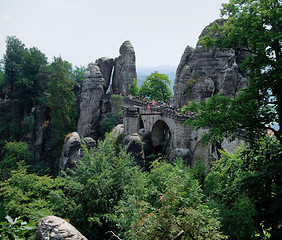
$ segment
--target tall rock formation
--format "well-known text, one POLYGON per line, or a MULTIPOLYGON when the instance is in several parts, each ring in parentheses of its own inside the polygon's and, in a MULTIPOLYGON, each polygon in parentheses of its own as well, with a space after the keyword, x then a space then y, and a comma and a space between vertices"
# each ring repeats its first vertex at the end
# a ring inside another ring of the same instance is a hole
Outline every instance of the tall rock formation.
MULTIPOLYGON (((242 53, 231 50, 220 50, 216 47, 212 47, 208 50, 198 45, 195 50, 188 46, 185 50, 177 69, 174 87, 174 100, 176 107, 181 107, 190 101, 193 100, 199 101, 208 98, 214 94, 221 93, 225 96, 234 97, 242 87, 246 86, 247 82, 246 78, 244 78, 244 74, 239 68, 241 61, 245 57, 242 53)), ((202 31, 200 37, 208 34, 207 29, 210 25, 202 31)), ((222 22, 216 21, 220 24, 222 22)))
POLYGON ((90 63, 87 68, 87 70, 85 73, 85 79, 82 86, 81 98, 80 107, 80 114, 77 126, 77 131, 80 136, 87 137, 91 137, 97 139, 99 135, 99 121, 101 112, 100 105, 100 101, 104 92, 104 78, 100 70, 99 66, 95 63, 90 63))
POLYGON ((125 41, 121 46, 119 52, 120 52, 120 56, 115 59, 114 72, 113 76, 112 85, 113 92, 117 94, 120 93, 124 95, 127 95, 128 91, 128 85, 132 83, 134 78, 137 79, 136 67, 136 63, 135 52, 133 47, 130 41, 125 41))
POLYGON ((106 94, 108 90, 112 78, 112 85, 113 93, 126 95, 129 86, 137 76, 136 72, 135 57, 135 53, 132 45, 129 41, 125 41, 120 48, 120 56, 115 59, 103 57, 98 59, 93 63, 89 64, 85 73, 85 79, 82 86, 80 101, 80 114, 77 126, 77 131, 81 137, 90 137, 96 140, 101 136, 100 127, 100 123, 102 119, 107 117, 107 113, 112 110, 110 95, 106 94), (113 68, 115 69, 112 77, 113 68))

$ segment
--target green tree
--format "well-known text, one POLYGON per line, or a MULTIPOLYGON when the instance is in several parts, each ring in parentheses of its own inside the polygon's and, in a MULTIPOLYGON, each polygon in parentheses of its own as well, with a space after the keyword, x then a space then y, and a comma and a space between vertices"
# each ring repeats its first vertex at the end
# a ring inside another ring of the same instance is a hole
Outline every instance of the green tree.
POLYGON ((225 239, 220 230, 220 224, 216 217, 215 212, 206 207, 201 200, 203 196, 197 181, 193 179, 188 167, 184 166, 183 162, 180 160, 175 163, 175 166, 165 162, 154 162, 150 173, 144 175, 135 182, 135 186, 129 189, 125 199, 120 202, 117 211, 119 226, 124 230, 124 239, 174 239, 178 234, 182 234, 180 239, 225 239))
POLYGON ((156 71, 146 78, 146 79, 143 83, 140 89, 140 95, 144 97, 149 97, 152 101, 153 99, 157 101, 165 102, 169 101, 172 96, 172 93, 168 86, 170 84, 170 80, 169 80, 167 75, 163 74, 160 74, 160 73, 156 71))
POLYGON ((73 90, 74 83, 71 79, 71 64, 66 61, 63 61, 61 57, 55 58, 54 59, 50 67, 52 76, 48 84, 47 93, 47 99, 48 105, 51 109, 51 122, 56 134, 56 140, 62 143, 64 138, 67 133, 74 130, 77 116, 76 101, 75 96, 72 90, 73 90))
POLYGON ((0 161, 0 181, 3 181, 7 179, 11 176, 11 171, 19 169, 18 168, 18 164, 24 163, 24 164, 28 162, 30 160, 31 156, 29 152, 28 151, 28 144, 24 142, 6 142, 4 148, 3 147, 4 157, 2 161, 0 161))
POLYGON ((129 88, 128 92, 133 96, 139 96, 140 89, 137 84, 137 80, 135 79, 134 78, 132 84, 129 84, 129 88))
POLYGON ((78 228, 88 239, 107 239, 105 233, 109 231, 116 231, 115 220, 116 222, 115 208, 120 200, 124 197, 125 190, 130 188, 132 180, 138 174, 138 170, 130 156, 124 149, 116 145, 115 136, 111 133, 106 135, 105 141, 99 142, 98 147, 89 151, 84 146, 83 157, 79 162, 77 169, 68 176, 64 176, 63 180, 66 184, 63 189, 64 194, 66 201, 62 198, 62 212, 60 214, 72 220, 72 224, 78 228))
POLYGON ((80 84, 81 85, 82 85, 84 78, 84 76, 86 69, 84 66, 75 66, 75 68, 72 72, 72 80, 73 80, 80 84))
POLYGON ((0 69, 0 90, 3 88, 4 84, 4 71, 3 73, 2 69, 0 69))
POLYGON ((118 119, 119 115, 118 114, 108 113, 107 112, 107 117, 102 120, 101 123, 101 132, 103 137, 105 137, 105 134, 110 132, 117 124, 118 126, 118 119))
POLYGON ((45 70, 47 63, 47 59, 45 55, 41 51, 34 47, 24 51, 21 62, 21 68, 20 77, 15 83, 15 97, 19 99, 21 104, 27 113, 29 113, 31 108, 32 107, 37 104, 40 103, 43 97, 45 88, 45 84, 44 80, 45 78, 43 70, 45 70))
POLYGON ((7 86, 10 88, 12 95, 14 91, 14 86, 16 81, 19 80, 20 76, 22 58, 25 51, 25 46, 19 39, 14 36, 8 36, 6 40, 6 51, 4 55, 4 66, 5 80, 7 84, 7 86))
MULTIPOLYGON (((224 233, 234 239, 249 239, 253 238, 261 222, 266 228, 272 227, 271 235, 276 239, 275 237, 281 236, 281 231, 280 227, 282 220, 280 212, 282 207, 281 203, 282 181, 281 175, 282 167, 281 159, 282 155, 282 148, 278 141, 272 137, 267 137, 256 141, 251 148, 241 147, 233 154, 226 152, 222 152, 222 158, 217 162, 215 162, 210 172, 206 177, 204 184, 205 188, 205 192, 208 197, 208 205, 219 210, 219 215, 223 227, 224 233)), ((259 230, 263 233, 263 228, 259 230)))
POLYGON ((27 166, 22 166, 17 170, 12 172, 10 178, 4 181, 0 182, 0 219, 4 218, 6 215, 15 216, 23 216, 27 220, 38 220, 46 215, 55 214, 56 210, 58 206, 56 203, 56 196, 60 194, 54 192, 58 192, 61 190, 56 190, 61 184, 59 183, 59 179, 54 179, 47 175, 43 176, 38 176, 35 174, 29 174, 25 168, 27 166))
MULTIPOLYGON (((21 125, 25 117, 29 114, 32 107, 40 103, 40 104, 44 103, 43 101, 47 75, 46 71, 44 71, 47 65, 47 59, 44 54, 40 52, 37 48, 26 49, 25 46, 18 38, 12 36, 7 38, 6 52, 5 52, 3 61, 4 67, 4 77, 0 83, 2 90, 2 96, 6 98, 7 96, 15 101, 10 101, 12 108, 0 117, 1 124, 7 133, 1 135, 3 139, 15 140, 20 141, 26 133, 21 125)), ((2 134, 2 129, 0 129, 0 130, 2 134)))
MULTIPOLYGON (((282 12, 281 5, 281 1, 275 0, 232 0, 228 3, 224 4, 221 11, 222 16, 228 18, 213 25, 209 30, 211 33, 220 32, 215 38, 208 35, 200 39, 198 44, 208 48, 213 45, 217 46, 221 49, 232 49, 249 53, 249 57, 244 62, 242 67, 246 70, 249 82, 249 86, 238 96, 234 100, 225 100, 227 103, 227 109, 232 108, 232 116, 237 115, 234 120, 227 110, 218 113, 228 120, 226 123, 231 128, 220 129, 216 129, 222 131, 236 131, 236 127, 248 129, 249 133, 254 133, 253 136, 259 135, 273 122, 277 122, 279 126, 278 130, 273 128, 272 129, 276 137, 281 141, 282 131, 282 83, 281 78, 282 74, 281 49, 282 26, 281 19, 282 12), (253 104, 253 110, 248 108, 253 104), (242 114, 248 117, 241 117, 242 114), (247 104, 247 110, 244 109, 247 104)), ((203 105, 198 105, 196 111, 201 113, 198 126, 211 125, 216 119, 208 117, 210 112, 207 112, 203 105)), ((207 102, 216 101, 216 97, 211 97, 213 98, 207 102)), ((219 121, 225 120, 220 117, 219 121)), ((188 111, 189 107, 183 110, 188 111)), ((216 135, 219 132, 215 131, 216 135)))
POLYGON ((252 88, 247 88, 240 93, 235 99, 226 97, 219 94, 212 97, 206 100, 199 102, 192 101, 182 108, 182 112, 188 112, 192 114, 191 118, 186 120, 185 125, 189 125, 198 130, 203 127, 208 127, 209 131, 205 133, 202 137, 204 141, 209 141, 213 143, 221 141, 226 137, 232 138, 233 140, 237 133, 241 133, 248 136, 249 141, 253 141, 260 136, 264 136, 267 129, 272 128, 265 123, 271 123, 276 118, 277 114, 269 104, 264 105, 261 100, 256 98, 257 96, 252 88))

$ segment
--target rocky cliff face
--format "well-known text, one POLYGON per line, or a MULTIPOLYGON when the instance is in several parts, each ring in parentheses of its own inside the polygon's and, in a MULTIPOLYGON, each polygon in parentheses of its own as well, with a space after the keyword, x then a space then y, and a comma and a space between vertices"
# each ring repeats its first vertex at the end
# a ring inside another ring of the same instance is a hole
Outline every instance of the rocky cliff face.
POLYGON ((126 95, 128 90, 128 86, 132 83, 134 78, 137 79, 136 68, 136 63, 135 52, 133 47, 130 41, 125 41, 121 46, 119 52, 120 52, 120 56, 115 59, 114 73, 113 75, 112 88, 114 93, 120 93, 124 95, 126 95))
POLYGON ((95 63, 90 63, 85 74, 85 79, 82 86, 80 101, 80 114, 77 126, 77 131, 81 137, 91 137, 96 140, 100 137, 100 120, 106 117, 107 113, 111 111, 110 97, 106 95, 112 78, 112 87, 113 93, 127 95, 128 85, 133 82, 133 78, 136 78, 135 52, 130 41, 125 41, 120 48, 120 56, 115 59, 102 57, 96 60, 95 63), (113 68, 115 69, 112 77, 113 68))
POLYGON ((91 137, 95 139, 99 136, 98 127, 99 120, 101 112, 100 106, 100 102, 101 98, 104 93, 104 78, 100 70, 99 66, 95 63, 90 63, 87 68, 87 70, 85 73, 85 78, 82 87, 80 107, 80 114, 77 126, 77 131, 80 136, 87 137, 91 137))
MULTIPOLYGON (((224 50, 220 51, 217 47, 213 47, 208 50, 200 46, 199 46, 194 50, 188 46, 185 50, 177 69, 174 90, 174 100, 176 107, 181 107, 190 101, 193 100, 199 101, 208 98, 214 94, 218 93, 222 93, 223 95, 232 97, 235 96, 242 87, 246 86, 247 81, 239 67, 241 61, 245 56, 240 53, 233 50, 224 50)), ((202 32, 200 36, 201 37, 208 34, 207 29, 209 24, 202 32)))

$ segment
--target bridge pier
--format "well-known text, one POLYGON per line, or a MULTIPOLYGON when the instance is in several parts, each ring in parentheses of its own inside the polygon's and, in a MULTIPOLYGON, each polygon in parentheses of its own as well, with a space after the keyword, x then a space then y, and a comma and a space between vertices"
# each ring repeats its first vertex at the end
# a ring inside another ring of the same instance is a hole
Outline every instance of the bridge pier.
POLYGON ((138 132, 140 128, 140 123, 139 118, 140 120, 139 112, 139 108, 133 108, 135 109, 129 108, 124 107, 124 111, 123 116, 124 114, 123 120, 125 135, 128 135, 134 133, 138 133, 138 132))

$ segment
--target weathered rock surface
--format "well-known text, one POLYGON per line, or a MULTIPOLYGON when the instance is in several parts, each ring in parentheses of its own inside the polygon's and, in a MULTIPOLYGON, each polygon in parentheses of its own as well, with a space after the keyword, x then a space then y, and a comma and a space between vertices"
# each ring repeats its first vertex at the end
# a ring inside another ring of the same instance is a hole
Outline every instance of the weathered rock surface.
POLYGON ((125 133, 124 129, 124 125, 122 124, 118 124, 117 127, 116 125, 112 131, 113 134, 116 139, 120 136, 124 136, 124 131, 125 133))
POLYGON ((109 87, 112 73, 113 68, 114 64, 114 59, 110 58, 103 57, 98 59, 95 62, 99 67, 104 79, 104 83, 103 88, 104 86, 104 92, 106 93, 109 87))
MULTIPOLYGON (((239 52, 235 52, 234 50, 224 50, 220 51, 217 47, 212 47, 208 50, 200 46, 199 46, 194 50, 188 46, 185 50, 177 69, 174 90, 174 100, 176 107, 181 107, 190 101, 193 100, 199 101, 208 98, 214 94, 221 93, 225 96, 234 97, 242 87, 246 86, 247 82, 246 78, 244 78, 244 74, 239 68, 242 59, 246 57, 246 56, 239 52)), ((201 33, 200 37, 208 34, 207 27, 201 33)))
POLYGON ((92 138, 88 137, 85 137, 84 139, 87 149, 89 150, 97 146, 97 145, 96 141, 92 138))
POLYGON ((35 240, 53 240, 57 239, 64 240, 87 240, 87 238, 82 235, 75 227, 61 218, 54 216, 49 216, 42 218, 38 225, 36 232, 35 240))
POLYGON ((170 161, 172 162, 176 160, 178 158, 182 158, 183 161, 186 165, 190 165, 191 163, 192 157, 191 150, 186 148, 178 148, 174 149, 172 153, 170 155, 170 161))
POLYGON ((104 78, 100 70, 99 66, 95 63, 90 63, 85 74, 85 79, 82 86, 81 98, 80 107, 80 114, 77 126, 77 131, 81 137, 91 137, 96 140, 99 136, 99 121, 101 112, 100 105, 101 98, 104 93, 104 78))
POLYGON ((126 136, 123 141, 123 146, 127 148, 127 151, 131 153, 135 160, 138 166, 140 166, 141 169, 145 167, 145 156, 143 148, 142 139, 142 138, 139 134, 135 133, 132 134, 127 136, 126 136))
POLYGON ((112 83, 112 89, 115 94, 119 94, 120 93, 124 95, 127 95, 128 90, 128 86, 132 83, 134 78, 137 79, 136 67, 136 63, 135 52, 133 47, 130 41, 125 41, 121 46, 119 52, 120 52, 120 56, 115 59, 114 71, 112 83))
POLYGON ((73 170, 75 169, 75 165, 77 162, 80 156, 81 140, 79 134, 76 132, 74 132, 69 134, 68 133, 67 138, 68 138, 63 147, 63 148, 60 159, 59 168, 61 172, 61 170, 66 171, 68 168, 73 170))
POLYGON ((49 121, 45 119, 45 110, 47 109, 41 108, 32 108, 31 113, 31 115, 34 120, 34 128, 33 126, 34 131, 29 134, 29 147, 32 154, 35 162, 39 162, 42 158, 42 156, 44 148, 44 137, 43 139, 44 130, 48 127, 49 123, 49 121))

